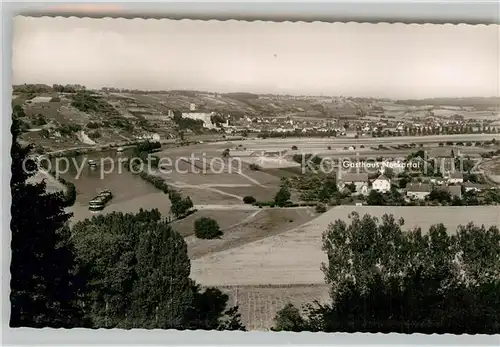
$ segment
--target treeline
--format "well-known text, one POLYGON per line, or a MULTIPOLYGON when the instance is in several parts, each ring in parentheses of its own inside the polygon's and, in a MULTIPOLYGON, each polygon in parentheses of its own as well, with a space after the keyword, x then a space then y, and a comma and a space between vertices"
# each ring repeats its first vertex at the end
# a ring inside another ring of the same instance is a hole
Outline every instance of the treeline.
POLYGON ((269 138, 278 138, 299 137, 337 137, 337 131, 333 130, 329 130, 324 132, 316 131, 311 131, 303 132, 300 130, 296 131, 285 131, 287 132, 268 131, 260 132, 256 137, 264 139, 269 138))
POLYGON ((330 289, 330 303, 311 302, 298 309, 290 304, 276 314, 274 330, 299 331, 393 333, 458 334, 498 334, 500 330, 500 234, 498 227, 477 226, 471 223, 458 227, 456 235, 450 235, 443 224, 432 225, 425 233, 419 228, 403 232, 404 219, 396 220, 393 215, 385 215, 380 219, 367 215, 361 217, 356 213, 351 213, 349 224, 342 220, 332 222, 323 235, 323 248, 329 260, 321 266, 330 289))
MULTIPOLYGON (((144 180, 163 192, 168 195, 171 203, 171 212, 176 219, 181 219, 195 212, 193 209, 194 205, 189 196, 184 197, 174 189, 168 186, 164 179, 156 175, 151 174, 139 168, 139 163, 128 160, 125 164, 126 168, 133 173, 138 175, 144 180)), ((143 157, 147 152, 141 151, 143 157)), ((149 145, 144 145, 148 148, 149 145)))
POLYGON ((500 97, 468 97, 466 98, 435 98, 415 100, 399 100, 395 102, 398 104, 420 106, 434 105, 432 106, 445 106, 468 107, 474 107, 478 110, 483 110, 492 107, 497 107, 500 103, 500 97))
POLYGON ((45 183, 28 184, 27 180, 36 169, 36 162, 28 159, 32 147, 23 147, 16 141, 20 133, 15 118, 12 127, 13 141, 11 152, 12 162, 11 191, 12 195, 11 216, 11 238, 10 327, 55 328, 110 328, 246 330, 241 324, 237 306, 228 307, 228 296, 214 288, 203 289, 190 278, 190 262, 185 241, 160 214, 158 210, 147 211, 141 210, 136 214, 112 213, 77 222, 71 229, 68 222, 72 214, 64 212, 65 202, 60 193, 47 193, 45 183))
POLYGON ((259 95, 250 93, 240 92, 236 92, 238 93, 231 93, 223 94, 224 97, 230 98, 236 100, 242 101, 258 99, 259 97, 259 95))

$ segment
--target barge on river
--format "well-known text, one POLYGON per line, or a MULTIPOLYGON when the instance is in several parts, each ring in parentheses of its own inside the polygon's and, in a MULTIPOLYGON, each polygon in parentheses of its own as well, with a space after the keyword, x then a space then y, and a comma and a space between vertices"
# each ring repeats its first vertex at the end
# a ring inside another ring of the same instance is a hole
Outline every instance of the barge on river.
POLYGON ((89 210, 94 211, 99 211, 104 209, 106 205, 113 197, 111 191, 107 190, 103 190, 95 197, 89 202, 89 210))

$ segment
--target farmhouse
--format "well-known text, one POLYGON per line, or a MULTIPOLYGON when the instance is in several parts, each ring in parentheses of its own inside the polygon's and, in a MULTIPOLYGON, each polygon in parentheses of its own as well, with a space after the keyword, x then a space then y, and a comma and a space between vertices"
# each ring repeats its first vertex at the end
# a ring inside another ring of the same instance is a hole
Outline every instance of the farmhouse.
POLYGON ((355 193, 366 195, 369 192, 368 183, 369 182, 367 173, 347 173, 339 171, 337 178, 337 187, 339 191, 343 190, 349 185, 354 184, 356 189, 355 188, 355 193))
POLYGON ((430 184, 422 183, 411 183, 413 184, 408 184, 406 188, 406 195, 411 198, 415 199, 419 199, 421 200, 423 199, 430 194, 432 189, 430 184))
POLYGON ((389 191, 391 187, 391 183, 390 181, 387 177, 382 174, 376 179, 372 182, 372 189, 382 193, 385 193, 389 191))

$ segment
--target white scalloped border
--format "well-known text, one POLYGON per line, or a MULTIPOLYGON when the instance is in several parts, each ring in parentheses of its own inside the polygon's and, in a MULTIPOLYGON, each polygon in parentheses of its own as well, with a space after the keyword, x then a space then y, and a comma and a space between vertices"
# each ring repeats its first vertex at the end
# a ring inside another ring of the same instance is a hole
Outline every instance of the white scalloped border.
POLYGON ((35 20, 38 19, 80 19, 100 21, 104 20, 139 21, 146 21, 150 20, 157 21, 168 21, 183 22, 187 21, 200 22, 232 22, 282 24, 353 24, 376 25, 380 24, 414 26, 430 25, 435 26, 460 26, 489 27, 500 27, 500 24, 490 23, 491 24, 477 23, 439 23, 428 22, 384 21, 374 21, 362 20, 358 21, 350 20, 346 21, 336 20, 329 21, 319 19, 309 20, 282 20, 260 19, 240 19, 236 18, 226 19, 217 19, 185 18, 176 18, 176 16, 171 17, 167 15, 163 17, 135 16, 137 17, 117 16, 111 16, 107 15, 103 16, 96 15, 82 14, 82 16, 72 15, 66 16, 62 14, 54 15, 19 14, 13 17, 21 17, 35 20))

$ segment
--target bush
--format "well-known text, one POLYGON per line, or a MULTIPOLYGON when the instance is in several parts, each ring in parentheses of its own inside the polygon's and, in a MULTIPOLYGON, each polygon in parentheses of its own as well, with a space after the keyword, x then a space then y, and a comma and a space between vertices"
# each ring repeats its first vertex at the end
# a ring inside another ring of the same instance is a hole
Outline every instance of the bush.
POLYGON ((91 122, 87 123, 86 127, 90 129, 96 129, 100 127, 99 123, 95 122, 91 122))
POLYGON ((218 238, 224 234, 220 229, 218 223, 214 219, 207 217, 201 217, 194 222, 194 226, 195 232, 196 237, 202 239, 211 239, 218 238))
POLYGON ((32 121, 33 125, 38 126, 42 126, 47 124, 47 122, 44 117, 40 114, 32 121))
POLYGON ((252 204, 256 202, 256 199, 252 196, 246 196, 243 198, 243 202, 246 204, 252 204))
POLYGON ((325 213, 326 211, 327 210, 325 205, 323 204, 317 204, 315 209, 317 213, 325 213))
POLYGON ((99 131, 95 130, 95 131, 89 133, 88 136, 92 139, 96 139, 101 138, 102 135, 101 134, 99 131))
POLYGON ((259 171, 261 170, 260 166, 254 163, 253 163, 249 165, 249 169, 253 171, 259 171))
POLYGON ((281 188, 277 193, 275 197, 274 202, 279 206, 284 206, 286 202, 290 199, 291 195, 289 191, 286 187, 281 187, 281 188))

